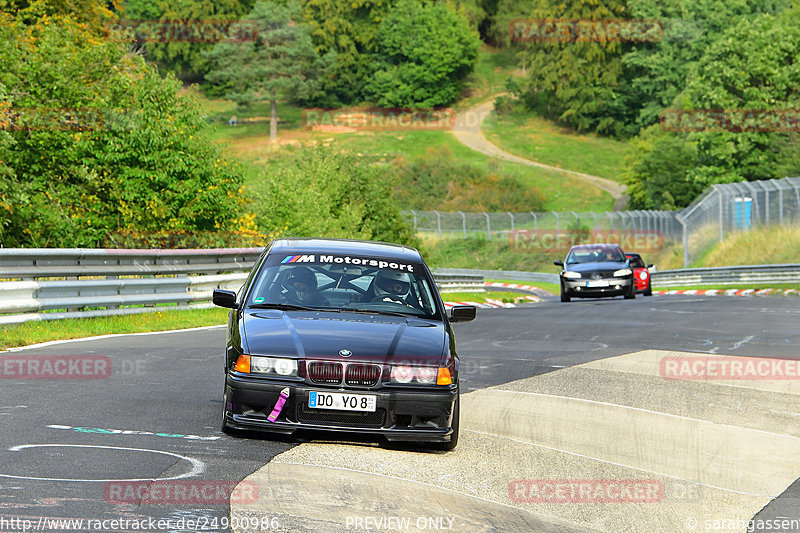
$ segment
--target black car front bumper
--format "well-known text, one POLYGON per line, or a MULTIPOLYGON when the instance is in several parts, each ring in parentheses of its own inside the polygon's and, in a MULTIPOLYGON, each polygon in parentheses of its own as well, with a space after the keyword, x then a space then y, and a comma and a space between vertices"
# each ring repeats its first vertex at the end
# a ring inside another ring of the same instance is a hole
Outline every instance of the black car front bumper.
POLYGON ((634 281, 632 277, 629 276, 624 278, 612 278, 602 280, 609 284, 603 287, 593 287, 587 286, 587 282, 594 281, 587 279, 562 279, 566 294, 571 297, 603 297, 622 296, 630 293, 630 288, 634 281))
POLYGON ((425 390, 420 387, 406 388, 385 387, 361 389, 323 386, 310 384, 303 381, 286 381, 247 377, 230 371, 226 376, 224 403, 224 424, 231 429, 263 431, 292 434, 299 430, 315 430, 349 432, 379 436, 391 441, 449 442, 453 432, 452 423, 454 405, 458 395, 458 386, 438 387, 434 390, 425 390), (313 391, 376 395, 376 412, 361 412, 315 409, 309 408, 309 393, 313 391), (286 387, 290 389, 289 397, 275 422, 270 422, 267 418, 278 400, 281 390, 286 387))

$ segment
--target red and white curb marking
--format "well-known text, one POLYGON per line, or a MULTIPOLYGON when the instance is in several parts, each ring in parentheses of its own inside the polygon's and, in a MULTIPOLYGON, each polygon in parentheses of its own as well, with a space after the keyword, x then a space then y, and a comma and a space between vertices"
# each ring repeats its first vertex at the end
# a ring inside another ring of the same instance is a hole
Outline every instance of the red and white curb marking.
POLYGON ((665 290, 653 291, 653 295, 718 295, 741 296, 748 296, 753 295, 757 296, 778 295, 792 296, 793 295, 800 295, 799 291, 795 289, 729 289, 725 290, 721 289, 698 289, 694 290, 665 290))
MULTIPOLYGON (((450 308, 456 305, 471 305, 476 307, 485 309, 498 308, 515 308, 516 304, 503 302, 499 300, 487 298, 485 303, 480 303, 467 301, 457 302, 444 302, 445 308, 450 308)), ((497 288, 512 288, 520 291, 524 291, 541 294, 549 294, 539 288, 533 286, 494 282, 485 282, 483 286, 497 288)), ((540 302, 542 298, 534 294, 521 296, 519 298, 533 302, 540 302)))

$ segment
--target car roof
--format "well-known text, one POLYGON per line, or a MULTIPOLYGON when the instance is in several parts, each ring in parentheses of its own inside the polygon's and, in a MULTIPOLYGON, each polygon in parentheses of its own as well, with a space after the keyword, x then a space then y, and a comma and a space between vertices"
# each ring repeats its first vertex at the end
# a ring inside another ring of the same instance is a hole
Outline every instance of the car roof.
POLYGON ((629 252, 625 252, 625 254, 627 257, 634 258, 641 258, 640 254, 639 253, 629 252))
POLYGON ((415 248, 393 243, 350 239, 295 238, 276 239, 271 245, 270 253, 293 253, 306 252, 373 256, 401 260, 422 262, 421 256, 415 248))
POLYGON ((573 250, 591 248, 603 247, 620 248, 619 244, 609 243, 593 243, 589 244, 584 244, 576 245, 571 248, 573 250))

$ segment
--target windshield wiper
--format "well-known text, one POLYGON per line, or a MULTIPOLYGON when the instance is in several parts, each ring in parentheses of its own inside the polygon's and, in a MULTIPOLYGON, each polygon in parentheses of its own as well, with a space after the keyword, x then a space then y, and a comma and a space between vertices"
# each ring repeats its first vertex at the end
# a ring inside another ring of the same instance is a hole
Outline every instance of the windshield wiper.
POLYGON ((277 303, 258 303, 256 304, 251 304, 247 309, 266 309, 289 310, 296 310, 313 311, 328 310, 319 308, 302 306, 298 305, 291 304, 277 303))
POLYGON ((393 316, 404 317, 412 317, 417 318, 421 316, 417 314, 411 313, 405 313, 388 311, 378 310, 355 309, 353 308, 340 308, 339 311, 367 314, 373 314, 393 316))

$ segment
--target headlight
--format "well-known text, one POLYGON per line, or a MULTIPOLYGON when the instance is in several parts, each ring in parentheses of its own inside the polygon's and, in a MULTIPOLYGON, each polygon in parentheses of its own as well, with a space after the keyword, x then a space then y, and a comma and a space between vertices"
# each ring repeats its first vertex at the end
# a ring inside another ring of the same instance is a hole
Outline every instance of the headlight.
POLYGON ((438 371, 438 367, 426 367, 406 365, 397 365, 392 367, 390 375, 390 379, 392 383, 408 384, 406 383, 432 384, 437 381, 438 371))
POLYGON ((393 382, 401 383, 405 384, 411 382, 414 376, 414 369, 410 366, 403 365, 399 365, 392 368, 390 377, 393 382))
POLYGON ((641 280, 646 280, 648 276, 648 274, 647 270, 643 270, 640 272, 640 276, 639 276, 641 280))
POLYGON ((271 374, 275 374, 283 376, 297 376, 297 361, 293 359, 283 358, 277 358, 254 356, 250 356, 250 370, 252 373, 271 374))
POLYGON ((613 276, 618 277, 627 276, 632 274, 632 270, 628 268, 624 268, 616 271, 613 274, 613 276))
POLYGON ((577 279, 581 278, 581 274, 579 272, 569 271, 564 271, 562 275, 566 278, 571 279, 577 279))

